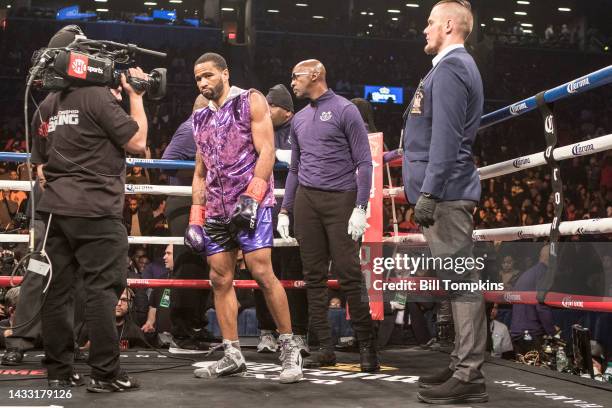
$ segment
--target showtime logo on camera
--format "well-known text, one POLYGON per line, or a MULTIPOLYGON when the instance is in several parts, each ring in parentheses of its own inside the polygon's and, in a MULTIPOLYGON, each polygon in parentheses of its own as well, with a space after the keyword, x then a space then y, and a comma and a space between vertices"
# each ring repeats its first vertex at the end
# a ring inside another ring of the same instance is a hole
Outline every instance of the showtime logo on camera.
POLYGON ((88 64, 88 57, 84 55, 75 53, 70 53, 70 60, 68 72, 69 76, 81 79, 86 79, 88 64))

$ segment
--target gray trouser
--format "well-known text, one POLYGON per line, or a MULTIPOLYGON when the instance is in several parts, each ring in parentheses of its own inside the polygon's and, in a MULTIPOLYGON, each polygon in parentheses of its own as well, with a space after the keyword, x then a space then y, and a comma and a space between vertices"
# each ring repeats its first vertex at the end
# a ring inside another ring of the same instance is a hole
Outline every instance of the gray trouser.
MULTIPOLYGON (((455 346, 451 356, 450 368, 455 371, 454 376, 462 381, 474 383, 484 383, 484 376, 481 369, 484 362, 487 333, 486 326, 484 297, 479 293, 464 300, 460 298, 452 300, 452 313, 454 321, 455 335, 455 346)), ((476 203, 468 200, 438 202, 434 216, 435 221, 434 226, 422 229, 433 257, 472 257, 473 243, 472 239, 473 223, 473 213, 476 203)), ((463 274, 460 279, 475 281, 479 280, 478 271, 472 270, 463 274)))

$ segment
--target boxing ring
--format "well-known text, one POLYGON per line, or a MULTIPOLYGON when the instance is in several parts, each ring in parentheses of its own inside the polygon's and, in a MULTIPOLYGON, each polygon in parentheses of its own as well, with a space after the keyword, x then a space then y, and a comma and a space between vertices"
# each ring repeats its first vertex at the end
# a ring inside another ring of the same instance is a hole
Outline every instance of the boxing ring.
MULTIPOLYGON (((161 399, 169 393, 176 399, 166 406, 199 406, 197 402, 206 401, 212 406, 226 406, 233 397, 235 406, 251 406, 255 398, 274 405, 305 406, 316 404, 328 406, 347 406, 347 401, 355 401, 356 406, 421 406, 415 402, 418 376, 441 368, 444 360, 434 352, 414 348, 381 352, 382 372, 374 374, 355 371, 356 364, 342 364, 332 369, 304 370, 305 378, 302 384, 295 386, 284 386, 277 383, 280 367, 274 357, 266 357, 247 350, 245 354, 250 368, 246 378, 229 378, 205 383, 192 377, 190 364, 178 366, 153 351, 122 352, 122 365, 131 372, 148 371, 153 367, 167 367, 166 376, 153 372, 143 377, 145 392, 122 396, 122 404, 152 404, 159 407, 161 399)), ((555 217, 550 224, 474 230, 473 241, 514 241, 548 236, 553 247, 561 236, 612 234, 612 218, 560 222, 563 199, 558 163, 563 160, 590 155, 612 149, 612 134, 565 146, 557 146, 555 119, 549 104, 612 83, 612 65, 482 116, 481 129, 540 109, 547 146, 546 150, 478 168, 481 181, 545 165, 549 166, 553 177, 552 188, 555 195, 555 217)), ((612 386, 545 370, 489 359, 485 368, 491 407, 522 407, 570 406, 595 408, 610 406, 612 386), (568 380, 574 384, 570 389, 566 385, 568 380)), ((484 292, 487 302, 537 304, 541 302, 554 307, 574 310, 612 312, 612 298, 579 296, 563 293, 509 292, 484 292)), ((380 232, 370 242, 425 244, 423 234, 398 234, 394 205, 407 203, 402 186, 390 186, 370 195, 372 200, 377 200, 379 209, 384 198, 392 200, 395 229, 391 237, 382 237, 382 214, 369 213, 369 223, 380 232)), ((211 289, 210 280, 144 279, 128 279, 130 287, 171 287, 211 289)), ((191 196, 191 187, 127 184, 125 194, 160 194, 172 196, 191 196)), ((130 158, 126 160, 128 166, 173 170, 194 168, 194 162, 130 158)), ((25 357, 30 368, 20 370, 0 370, 6 378, 42 379, 39 361, 42 354, 34 352, 25 357)), ((390 168, 402 166, 401 151, 381 152, 373 156, 375 170, 379 168, 380 184, 383 168, 390 176, 390 168)), ((183 237, 129 236, 129 244, 166 245, 183 245, 183 237)), ((106 406, 104 399, 94 400, 82 395, 76 399, 60 401, 62 405, 81 406, 106 406)), ((0 189, 29 191, 31 182, 0 180, 0 189)), ((0 234, 0 242, 27 243, 30 236, 23 234, 0 234)), ((2 152, 0 161, 25 162, 26 154, 2 152)), ((257 289, 257 283, 252 280, 235 280, 235 288, 257 289)), ((304 290, 304 281, 280 281, 285 288, 304 290)), ((30 381, 5 383, 14 388, 31 388, 40 381, 30 381)), ((274 247, 298 246, 296 240, 274 239, 274 247)), ((0 287, 18 284, 21 278, 1 276, 0 287)), ((341 353, 339 360, 357 362, 357 356, 341 353)), ((285 190, 275 189, 275 197, 283 197, 285 190)), ((338 281, 329 280, 329 287, 338 288, 338 281)), ((556 267, 554 255, 551 259, 551 269, 556 267)), ((47 398, 46 403, 59 403, 47 398)), ((4 385, 0 389, 6 391, 8 386, 4 385)))

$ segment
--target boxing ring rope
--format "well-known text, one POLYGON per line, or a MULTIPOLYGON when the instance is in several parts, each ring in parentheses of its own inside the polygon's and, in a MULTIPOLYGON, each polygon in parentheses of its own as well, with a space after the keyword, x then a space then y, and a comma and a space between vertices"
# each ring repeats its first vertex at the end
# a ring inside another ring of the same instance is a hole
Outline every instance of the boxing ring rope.
MULTIPOLYGON (((544 92, 544 102, 549 103, 555 102, 570 96, 579 94, 612 83, 612 64, 601 69, 548 90, 544 92)), ((500 109, 485 115, 481 118, 480 130, 514 117, 518 116, 537 109, 536 96, 532 96, 500 109)))
MULTIPOLYGON (((550 224, 540 224, 528 226, 474 230, 472 237, 474 241, 512 241, 533 238, 547 237, 550 224)), ((593 219, 561 222, 560 226, 561 234, 565 236, 580 235, 594 235, 612 233, 612 218, 604 218, 600 219, 593 219)), ((128 244, 169 245, 167 244, 184 245, 183 237, 137 236, 128 236, 128 244)), ((382 238, 383 242, 392 243, 410 242, 415 243, 426 243, 423 234, 415 233, 382 238)), ((0 234, 0 243, 27 243, 29 239, 28 234, 0 234)), ((289 240, 274 238, 274 247, 294 247, 299 245, 294 238, 289 240)))
MULTIPOLYGON (((527 169, 545 165, 544 151, 520 157, 478 168, 480 179, 484 180, 517 172, 527 169)), ((612 149, 612 133, 603 136, 553 149, 553 156, 555 160, 560 161, 593 154, 612 149)), ((192 196, 191 186, 180 186, 133 184, 126 184, 125 194, 157 194, 179 196, 192 196)), ((0 188, 13 190, 30 191, 30 181, 0 180, 0 188)), ((384 198, 393 196, 400 200, 405 200, 403 186, 384 190, 384 198)), ((25 162, 27 155, 23 153, 0 152, 0 161, 9 161, 16 158, 25 162)), ((284 196, 284 189, 274 189, 275 197, 280 198, 284 196)), ((393 159, 388 163, 392 167, 401 166, 401 160, 393 159)), ((150 165, 160 161, 167 165, 168 160, 147 159, 150 165)), ((126 162, 132 160, 126 158, 126 162)), ((183 163, 194 163, 183 161, 183 163)))
MULTIPOLYGON (((612 82, 612 65, 544 92, 544 101, 549 103, 608 84, 612 82)), ((475 230, 472 238, 477 241, 509 241, 528 238, 545 237, 550 235, 551 223, 530 226, 475 230)), ((548 292, 544 303, 554 307, 612 312, 612 298, 597 298, 548 292)), ((544 151, 487 166, 478 169, 482 180, 503 175, 545 164, 544 151)), ((562 160, 612 149, 612 134, 554 149, 553 156, 555 160, 562 160)), ((561 222, 559 226, 561 235, 599 234, 612 232, 612 218, 561 222)), ((480 129, 487 127, 538 108, 535 95, 483 116, 480 129)), ((144 279, 128 279, 128 284, 133 287, 175 287, 207 289, 212 288, 211 282, 206 280, 144 279)), ((126 187, 126 194, 159 194, 181 196, 191 196, 191 186, 134 185, 129 183, 126 187)), ((169 170, 194 168, 194 162, 153 159, 127 158, 126 165, 169 170)), ((485 298, 489 301, 499 303, 515 303, 538 304, 535 292, 485 292, 485 298)), ((131 244, 184 244, 183 237, 138 237, 130 236, 127 241, 131 244)), ((31 182, 3 180, 0 183, 0 188, 15 190, 29 191, 31 182)), ((411 242, 426 243, 422 234, 410 234, 410 235, 385 238, 383 242, 411 242)), ((385 153, 383 162, 392 166, 402 165, 401 151, 395 150, 385 153)), ((24 162, 28 156, 22 153, 0 152, 0 161, 24 162)), ((24 234, 0 234, 0 242, 28 242, 29 236, 24 234)), ((254 280, 233 281, 236 288, 251 289, 259 288, 254 280)), ((400 199, 403 188, 385 189, 383 196, 400 199)), ((304 281, 284 281, 280 283, 287 289, 303 288, 304 281)), ((10 277, 0 276, 0 286, 8 286, 12 283, 20 282, 21 277, 10 277)), ((274 246, 297 246, 297 240, 274 239, 274 246)), ((283 197, 284 189, 275 189, 274 193, 276 197, 283 197)), ((338 281, 329 280, 328 285, 333 288, 339 288, 338 281)), ((287 165, 277 164, 275 170, 287 169, 287 165)))
MULTIPOLYGON (((608 297, 579 296, 553 292, 549 292, 544 303, 552 307, 569 309, 608 312, 612 312, 612 298, 608 297)), ((201 289, 213 289, 211 280, 175 279, 127 279, 128 286, 134 288, 178 288, 201 289)), ((507 291, 502 293, 498 292, 484 292, 484 296, 487 302, 510 304, 539 304, 536 298, 536 292, 527 291, 523 292, 515 291, 507 291)), ((257 282, 253 280, 233 280, 233 286, 237 289, 259 289, 257 282)), ((6 276, 0 276, 0 287, 7 287, 20 284, 23 278, 19 276, 14 277, 6 276)), ((299 289, 304 288, 305 284, 303 280, 279 280, 284 289, 299 289)), ((339 281, 335 280, 328 280, 328 287, 332 289, 340 289, 339 281)), ((421 278, 402 279, 409 281, 417 281, 421 278)))

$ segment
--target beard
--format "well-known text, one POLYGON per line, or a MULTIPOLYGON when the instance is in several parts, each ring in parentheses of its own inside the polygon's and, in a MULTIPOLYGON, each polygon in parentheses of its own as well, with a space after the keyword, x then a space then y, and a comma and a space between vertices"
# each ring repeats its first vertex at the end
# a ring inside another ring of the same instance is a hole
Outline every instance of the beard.
POLYGON ((435 55, 437 54, 437 50, 434 46, 427 44, 426 44, 424 48, 424 52, 428 55, 435 55))
POLYGON ((215 101, 219 99, 222 95, 223 94, 224 86, 223 82, 220 82, 212 88, 208 94, 202 91, 202 95, 206 98, 215 101))

